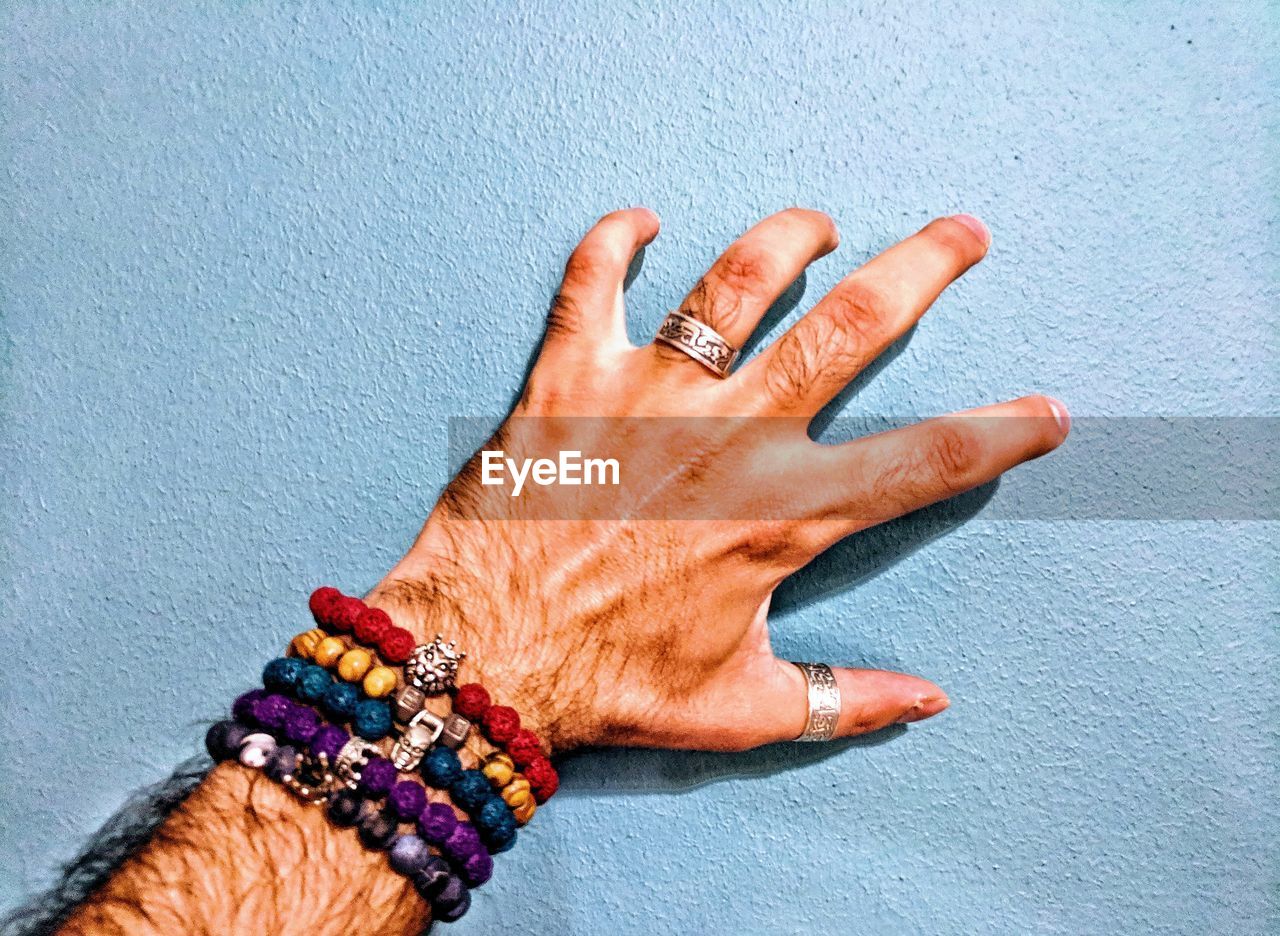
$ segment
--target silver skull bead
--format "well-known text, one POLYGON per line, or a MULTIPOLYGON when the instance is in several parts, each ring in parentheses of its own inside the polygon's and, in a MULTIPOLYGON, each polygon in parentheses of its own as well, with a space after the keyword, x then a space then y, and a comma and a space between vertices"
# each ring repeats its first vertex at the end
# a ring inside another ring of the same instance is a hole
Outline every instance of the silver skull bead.
POLYGON ((444 726, 444 719, 427 710, 423 710, 412 718, 405 730, 397 740, 391 751, 391 760, 398 771, 410 771, 416 768, 431 746, 439 738, 444 726))

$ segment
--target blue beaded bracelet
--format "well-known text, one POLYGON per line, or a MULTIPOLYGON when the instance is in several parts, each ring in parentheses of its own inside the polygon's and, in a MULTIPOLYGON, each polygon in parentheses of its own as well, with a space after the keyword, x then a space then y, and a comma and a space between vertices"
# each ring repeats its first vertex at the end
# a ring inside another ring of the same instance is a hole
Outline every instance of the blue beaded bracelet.
POLYGON ((516 841, 518 823, 508 804, 499 796, 494 794, 488 778, 478 769, 463 770, 460 760, 455 752, 447 748, 438 747, 431 750, 424 758, 419 769, 428 785, 448 791, 455 804, 467 812, 490 853, 499 853, 510 849, 516 841))
POLYGON ((263 670, 263 686, 269 690, 292 696, 300 701, 319 706, 336 721, 350 723, 354 732, 367 741, 379 741, 391 734, 393 727, 391 707, 387 701, 368 698, 362 690, 353 684, 335 680, 329 671, 315 663, 292 657, 282 657, 270 661, 263 670))

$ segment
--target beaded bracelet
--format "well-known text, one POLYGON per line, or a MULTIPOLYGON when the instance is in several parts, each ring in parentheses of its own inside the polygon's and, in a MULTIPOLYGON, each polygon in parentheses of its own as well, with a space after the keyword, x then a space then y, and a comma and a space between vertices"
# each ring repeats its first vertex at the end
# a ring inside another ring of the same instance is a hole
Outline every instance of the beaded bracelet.
POLYGON ((488 691, 479 683, 470 683, 457 688, 454 699, 454 711, 479 724, 488 740, 507 754, 515 765, 521 768, 537 803, 543 803, 557 791, 559 780, 557 772, 542 751, 540 739, 531 731, 520 727, 520 716, 514 709, 506 706, 493 705, 488 691))
MULTIPOLYGON (((480 770, 463 770, 458 756, 447 746, 431 751, 421 765, 423 777, 434 787, 448 790, 457 805, 471 815, 486 842, 495 850, 505 850, 513 845, 515 826, 528 823, 535 809, 531 782, 515 773, 511 757, 498 751, 486 759, 480 770), (498 798, 490 794, 490 785, 501 790, 498 798)), ((359 691, 349 684, 334 681, 320 666, 294 658, 280 658, 270 661, 263 670, 264 690, 319 705, 336 720, 350 720, 357 735, 369 741, 380 740, 391 729, 385 703, 369 700, 352 703, 359 691)), ((247 718, 270 727, 280 728, 291 742, 307 742, 322 724, 315 712, 301 705, 293 708, 270 701, 265 715, 252 708, 247 711, 247 718)), ((401 744, 401 740, 393 750, 393 768, 406 769, 394 754, 401 744)))
MULTIPOLYGON (((395 755, 397 766, 404 771, 414 769, 428 749, 438 741, 452 748, 460 748, 471 730, 471 721, 455 712, 442 718, 426 708, 427 697, 444 693, 453 687, 459 662, 466 656, 439 634, 429 643, 414 646, 412 635, 408 631, 393 624, 384 610, 368 607, 360 599, 344 595, 332 587, 324 586, 312 593, 309 603, 316 622, 325 630, 336 632, 335 636, 325 637, 323 631, 312 631, 295 638, 290 648, 300 655, 313 657, 324 666, 336 663, 341 668, 344 661, 361 652, 361 648, 350 649, 337 634, 350 632, 355 641, 391 662, 403 662, 404 685, 396 691, 393 711, 397 721, 406 725, 395 755)), ((349 667, 354 674, 364 658, 357 655, 349 667)))
POLYGON ((416 645, 412 633, 395 625, 384 611, 366 606, 360 599, 344 595, 336 588, 325 586, 315 590, 309 598, 309 608, 320 627, 339 633, 351 632, 360 643, 375 645, 383 659, 390 663, 405 663, 416 645))
POLYGON ((425 756, 419 768, 423 778, 430 786, 447 791, 455 805, 467 813, 492 854, 509 850, 515 843, 519 823, 511 807, 499 796, 493 794, 489 780, 480 769, 463 769, 457 753, 445 747, 436 747, 425 756))
MULTIPOLYGON (((397 687, 398 679, 393 668, 378 664, 371 651, 362 647, 349 648, 342 638, 324 635, 323 631, 312 630, 296 636, 290 644, 290 651, 327 669, 336 671, 339 677, 350 683, 360 683, 364 696, 380 698, 390 695, 397 687)), ((406 693, 402 690, 396 694, 394 712, 396 720, 407 724, 393 751, 393 759, 400 770, 413 770, 430 747, 437 742, 456 749, 464 743, 472 727, 470 721, 454 713, 442 717, 422 707, 426 697, 406 702, 406 693)), ((338 698, 345 703, 351 696, 349 691, 338 698)))
MULTIPOLYGON (((312 752, 334 762, 350 735, 335 726, 326 726, 311 708, 295 704, 290 706, 287 697, 306 684, 318 666, 287 657, 270 661, 264 669, 264 689, 275 690, 276 698, 268 702, 272 693, 255 691, 241 697, 234 710, 243 720, 281 733, 292 743, 310 743, 317 733, 337 731, 341 735, 323 734, 326 743, 312 752)), ((481 771, 462 771, 459 758, 448 747, 437 748, 430 773, 424 768, 424 776, 434 786, 448 790, 457 805, 471 816, 478 833, 491 852, 505 851, 514 845, 517 824, 522 824, 505 797, 493 797, 481 771)), ((368 779, 356 775, 362 791, 374 798, 391 790, 399 797, 391 802, 396 812, 408 822, 422 809, 427 799, 423 786, 405 779, 390 787, 401 764, 379 756, 371 759, 373 769, 365 768, 368 779)), ((387 724, 378 719, 371 728, 359 702, 352 722, 356 733, 367 740, 376 740, 387 724)), ((331 681, 318 702, 332 709, 333 697, 355 687, 331 681)), ((385 720, 385 703, 376 703, 371 714, 385 720)), ((317 686, 312 686, 310 699, 299 696, 300 701, 313 701, 317 686)))
MULTIPOLYGON (((558 774, 542 750, 541 741, 534 732, 521 727, 519 714, 513 708, 492 704, 489 693, 478 682, 457 687, 453 702, 454 714, 479 725, 490 742, 506 752, 513 762, 523 769, 523 780, 527 781, 536 803, 543 803, 558 790, 558 774)), ((408 685, 397 694, 396 718, 411 723, 420 711, 426 694, 437 694, 452 688, 458 665, 466 654, 456 652, 454 643, 446 643, 440 634, 432 642, 414 647, 407 656, 406 677, 408 685)), ((358 599, 343 595, 336 588, 322 587, 311 595, 311 607, 318 624, 336 631, 351 630, 359 642, 382 644, 393 625, 387 615, 379 609, 371 609, 358 599)), ((517 786, 507 795, 519 804, 521 787, 517 786)), ((532 809, 524 808, 525 822, 532 816, 532 809)), ((412 762, 416 764, 423 751, 418 751, 412 762)), ((503 789, 513 778, 508 778, 500 785, 503 789)))
MULTIPOLYGON (((411 717, 408 725, 392 750, 392 762, 399 770, 408 771, 421 766, 423 775, 430 785, 447 791, 457 805, 469 815, 490 851, 505 851, 515 845, 517 827, 527 822, 532 815, 531 808, 524 808, 518 818, 512 804, 521 805, 516 788, 506 795, 493 796, 489 777, 479 770, 463 771, 460 759, 448 749, 461 745, 472 724, 455 713, 445 719, 423 709, 411 717), (445 746, 434 749, 445 754, 430 752, 430 745, 443 736, 445 746), (427 768, 423 757, 434 753, 433 767, 427 768)), ((312 666, 339 661, 346 646, 337 638, 324 638, 315 643, 295 638, 293 648, 304 654, 311 651, 318 659, 312 666), (326 641, 334 641, 334 647, 322 654, 326 641)), ((283 673, 285 664, 291 657, 268 663, 268 672, 278 670, 283 673)), ((334 685, 325 691, 325 699, 341 692, 334 685)), ((356 726, 357 734, 369 739, 371 732, 356 726)), ((443 644, 443 636, 436 636, 435 645, 443 644)), ((342 598, 349 603, 358 600, 342 598)))
MULTIPOLYGON (((338 676, 348 683, 359 683, 364 695, 371 699, 389 696, 399 683, 395 671, 389 667, 379 664, 371 651, 362 647, 349 648, 342 638, 325 635, 323 631, 311 630, 298 635, 291 641, 289 649, 298 658, 311 661, 327 670, 336 670, 338 676)), ((416 706, 406 711, 404 707, 404 692, 397 694, 395 711, 397 719, 407 723, 392 755, 399 770, 413 770, 431 745, 438 742, 455 749, 463 744, 471 729, 470 721, 454 713, 442 717, 416 706)), ((345 720, 350 717, 361 693, 331 686, 326 691, 330 703, 326 707, 334 717, 345 720)))
MULTIPOLYGON (((445 859, 431 854, 428 842, 416 834, 398 834, 400 816, 360 800, 349 790, 341 790, 324 798, 303 797, 313 802, 327 801, 327 813, 336 826, 355 827, 363 844, 372 850, 387 851, 390 867, 407 878, 431 905, 433 919, 449 922, 459 919, 471 906, 470 888, 486 882, 492 872, 492 859, 480 849, 460 872, 451 871, 445 859)), ((206 736, 206 746, 216 761, 237 759, 246 766, 261 770, 268 776, 295 791, 309 789, 295 780, 301 757, 293 747, 279 743, 272 734, 236 720, 215 723, 206 736)))
MULTIPOLYGON (((397 772, 389 761, 376 755, 367 757, 354 772, 344 772, 344 754, 353 739, 339 727, 323 724, 312 732, 291 732, 292 712, 306 708, 274 694, 255 690, 239 698, 233 708, 238 720, 211 728, 207 741, 210 752, 217 760, 236 756, 225 733, 230 725, 235 744, 253 740, 239 751, 239 759, 247 766, 265 769, 269 776, 286 785, 305 800, 317 802, 327 797, 313 794, 339 779, 346 787, 327 795, 330 817, 337 825, 357 825, 363 843, 372 849, 383 850, 393 845, 401 822, 417 823, 419 841, 438 846, 456 869, 458 876, 471 887, 482 885, 492 875, 493 861, 472 824, 458 821, 447 803, 428 804, 423 786, 410 780, 396 780, 397 772), (321 765, 317 775, 297 780, 295 774, 305 762, 298 749, 284 742, 303 744, 304 735, 310 735, 309 752, 321 765), (377 802, 386 797, 387 808, 378 809, 377 802)), ((420 858, 424 850, 408 842, 392 865, 406 865, 409 851, 420 858)))
POLYGON ((385 612, 327 586, 313 592, 308 605, 319 627, 294 636, 287 656, 269 662, 263 672, 263 688, 240 695, 232 707, 234 719, 214 725, 205 741, 216 760, 235 758, 279 781, 305 801, 326 804, 328 816, 336 825, 354 827, 367 848, 387 851, 391 868, 408 877, 432 907, 433 918, 448 922, 463 915, 471 903, 470 888, 484 884, 493 873, 493 855, 513 847, 518 830, 558 788, 558 777, 534 732, 522 728, 516 710, 492 704, 488 692, 475 682, 454 690, 459 665, 466 656, 441 637, 417 646, 410 632, 395 625, 385 612), (464 769, 455 748, 463 744, 473 723, 495 748, 476 768, 464 769), (448 792, 453 803, 431 803, 423 783, 399 775, 416 767, 424 783, 448 792), (452 693, 453 713, 438 715, 427 707, 427 696, 452 693), (395 736, 389 759, 370 742, 395 736), (413 823, 414 832, 400 833, 403 823, 413 823), (394 666, 403 666, 403 681, 394 666))
POLYGON ((390 735, 394 727, 389 703, 380 699, 363 697, 361 690, 349 683, 335 681, 330 673, 320 665, 295 657, 283 657, 270 661, 264 669, 263 682, 266 689, 279 693, 293 696, 300 701, 321 706, 334 720, 350 722, 357 735, 369 741, 378 741, 390 735))
POLYGON ((536 810, 536 803, 529 780, 515 769, 515 765, 510 756, 500 751, 488 755, 482 763, 481 770, 494 788, 510 808, 518 824, 524 826, 530 821, 536 810))
MULTIPOLYGON (((405 771, 419 767, 428 784, 448 792, 456 804, 468 814, 492 852, 504 851, 514 844, 517 828, 532 817, 532 802, 522 809, 523 821, 518 817, 508 797, 521 806, 518 786, 506 795, 493 796, 490 779, 480 770, 462 770, 460 759, 449 749, 461 746, 473 721, 458 711, 443 719, 423 707, 427 694, 440 694, 452 687, 458 664, 465 656, 438 634, 431 643, 413 647, 405 667, 406 687, 397 694, 396 707, 397 719, 408 724, 392 751, 393 765, 405 771), (443 735, 444 747, 430 748, 443 735)), ((383 647, 391 623, 385 612, 365 606, 363 602, 325 586, 313 593, 310 602, 314 616, 321 627, 343 632, 348 625, 357 642, 383 647)), ((350 652, 340 638, 334 636, 321 638, 317 644, 307 639, 295 648, 301 653, 312 652, 319 664, 339 662, 350 652)), ((518 731, 519 715, 507 709, 514 721, 518 731)), ((535 735, 525 732, 533 741, 541 754, 535 735)))
MULTIPOLYGON (((459 822, 448 803, 428 803, 425 787, 411 779, 399 779, 393 763, 376 753, 354 754, 344 760, 343 751, 349 751, 349 736, 339 728, 329 726, 333 736, 316 736, 311 747, 313 756, 326 758, 338 764, 339 779, 346 784, 347 789, 338 793, 350 799, 362 800, 374 806, 385 798, 387 806, 383 811, 399 821, 416 823, 419 835, 427 842, 440 848, 471 886, 482 884, 492 874, 492 859, 471 823, 459 822), (337 757, 328 757, 333 748, 339 748, 337 757)), ((350 808, 337 806, 331 803, 331 808, 350 808)))
POLYGON ((399 680, 393 668, 379 663, 371 651, 362 647, 349 647, 341 637, 327 635, 319 629, 313 629, 294 636, 288 650, 297 657, 311 661, 335 673, 346 682, 360 685, 369 698, 383 698, 395 691, 399 680))

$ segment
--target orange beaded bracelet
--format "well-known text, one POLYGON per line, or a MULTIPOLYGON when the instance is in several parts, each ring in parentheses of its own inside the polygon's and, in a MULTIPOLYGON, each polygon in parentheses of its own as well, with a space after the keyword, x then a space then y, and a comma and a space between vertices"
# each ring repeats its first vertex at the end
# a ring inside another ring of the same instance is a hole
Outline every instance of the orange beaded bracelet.
POLYGON ((529 822, 536 810, 536 801, 529 781, 515 769, 515 763, 508 754, 499 750, 486 757, 482 765, 482 772, 510 808, 518 823, 523 826, 529 822))
POLYGON ((372 652, 362 647, 351 647, 343 638, 328 635, 316 628, 296 635, 290 643, 289 649, 295 656, 312 661, 328 670, 334 671, 346 682, 360 684, 369 698, 382 698, 388 696, 395 690, 398 680, 395 670, 379 663, 372 652))

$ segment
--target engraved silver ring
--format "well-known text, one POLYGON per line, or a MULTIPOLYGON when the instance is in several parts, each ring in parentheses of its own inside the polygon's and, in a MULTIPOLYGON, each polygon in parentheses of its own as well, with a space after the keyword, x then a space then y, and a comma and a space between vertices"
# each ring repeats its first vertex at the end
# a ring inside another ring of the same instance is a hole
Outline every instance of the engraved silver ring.
POLYGON ((830 740, 835 734, 841 707, 841 695, 831 667, 825 664, 817 663, 795 662, 794 665, 800 669, 806 679, 808 712, 804 729, 795 741, 805 742, 830 740))
POLYGON ((740 352, 708 325, 682 312, 672 311, 667 316, 655 336, 657 340, 680 350, 706 367, 721 378, 726 378, 740 352))

